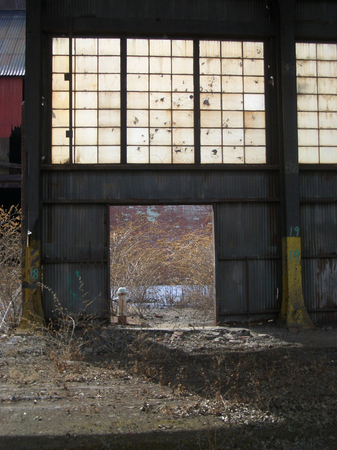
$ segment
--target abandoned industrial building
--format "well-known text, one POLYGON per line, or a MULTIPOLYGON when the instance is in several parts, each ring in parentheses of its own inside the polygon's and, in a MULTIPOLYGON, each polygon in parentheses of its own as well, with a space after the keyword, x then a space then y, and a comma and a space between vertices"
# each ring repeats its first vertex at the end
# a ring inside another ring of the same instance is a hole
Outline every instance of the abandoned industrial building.
POLYGON ((47 319, 54 315, 53 291, 69 311, 80 312, 83 306, 78 281, 80 276, 93 300, 89 311, 102 318, 108 314, 110 293, 109 278, 109 208, 114 205, 211 205, 213 212, 215 281, 215 322, 279 319, 289 327, 310 327, 315 323, 334 322, 337 317, 337 246, 336 233, 337 205, 337 3, 333 1, 302 0, 163 0, 118 1, 114 0, 30 0, 27 4, 26 77, 24 117, 24 207, 23 230, 26 242, 23 287, 24 315, 41 314, 47 319))

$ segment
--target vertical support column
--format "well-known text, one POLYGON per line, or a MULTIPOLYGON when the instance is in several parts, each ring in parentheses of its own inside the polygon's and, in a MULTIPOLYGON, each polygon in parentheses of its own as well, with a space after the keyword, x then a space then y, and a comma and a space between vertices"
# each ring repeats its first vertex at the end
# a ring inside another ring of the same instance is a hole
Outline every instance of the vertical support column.
POLYGON ((305 329, 313 327, 304 303, 302 287, 301 256, 300 202, 298 156, 296 78, 295 25, 295 14, 296 0, 284 0, 279 2, 280 26, 280 51, 282 110, 283 153, 281 157, 281 164, 283 191, 283 204, 284 216, 282 245, 283 259, 283 294, 280 320, 289 328, 300 328, 305 329))
POLYGON ((43 316, 41 298, 41 289, 39 283, 41 279, 41 245, 40 214, 41 180, 40 175, 41 131, 42 109, 44 105, 42 97, 42 49, 41 26, 41 0, 31 0, 27 2, 26 67, 26 89, 25 110, 23 126, 24 141, 23 150, 23 204, 24 216, 22 225, 23 241, 23 267, 22 280, 23 310, 23 323, 27 321, 43 322, 43 316))

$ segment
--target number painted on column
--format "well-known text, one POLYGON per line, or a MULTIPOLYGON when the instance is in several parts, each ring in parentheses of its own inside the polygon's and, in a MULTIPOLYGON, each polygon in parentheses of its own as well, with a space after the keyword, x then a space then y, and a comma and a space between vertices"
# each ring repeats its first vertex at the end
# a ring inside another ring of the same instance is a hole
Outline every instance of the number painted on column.
POLYGON ((297 225, 296 227, 292 228, 294 227, 290 227, 290 238, 293 234, 293 232, 295 236, 298 237, 300 232, 300 229, 297 225))
POLYGON ((289 263, 292 259, 293 256, 296 260, 296 263, 299 263, 300 257, 300 252, 299 250, 291 251, 290 249, 289 254, 289 263))
POLYGON ((31 279, 36 280, 38 280, 39 276, 39 269, 37 268, 31 268, 31 272, 30 275, 31 279))

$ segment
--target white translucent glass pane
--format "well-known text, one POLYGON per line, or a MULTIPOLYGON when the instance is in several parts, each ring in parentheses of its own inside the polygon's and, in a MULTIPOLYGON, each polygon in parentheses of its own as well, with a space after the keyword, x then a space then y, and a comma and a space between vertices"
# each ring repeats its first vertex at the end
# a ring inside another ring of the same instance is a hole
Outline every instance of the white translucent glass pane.
POLYGON ((69 129, 70 128, 53 128, 52 131, 52 145, 55 146, 68 146, 69 144, 69 139, 70 138, 66 137, 66 134, 69 129))
POLYGON ((249 111, 245 111, 244 113, 245 127, 248 128, 265 128, 265 112, 259 112, 255 111, 253 112, 249 111))
POLYGON ((76 146, 79 145, 97 145, 97 128, 76 128, 75 131, 75 137, 74 142, 76 146))
POLYGON ((300 94, 317 94, 317 79, 315 78, 310 78, 298 77, 297 80, 297 93, 300 94))
POLYGON ((265 164, 266 162, 266 151, 265 147, 245 147, 245 163, 248 164, 265 164))
POLYGON ((102 109, 109 109, 120 108, 120 93, 118 92, 99 92, 99 108, 102 109))
POLYGON ((337 61, 318 61, 317 66, 318 76, 321 77, 336 77, 337 73, 337 61))
POLYGON ((144 56, 148 55, 149 49, 149 43, 147 39, 127 39, 127 53, 128 55, 139 56, 144 56))
POLYGON ((149 41, 150 45, 150 55, 153 56, 171 56, 171 41, 166 39, 152 39, 149 41))
POLYGON ((297 107, 299 111, 316 111, 317 109, 317 96, 315 95, 298 95, 297 98, 297 107))
POLYGON ((171 72, 171 58, 165 57, 150 57, 150 73, 166 74, 170 74, 171 72))
POLYGON ((97 109, 97 93, 95 92, 76 92, 75 95, 75 107, 79 109, 97 109))
POLYGON ((243 70, 244 75, 264 75, 264 60, 254 59, 244 59, 243 62, 243 66, 244 72, 243 70))
POLYGON ((183 75, 173 75, 172 78, 172 89, 173 91, 182 92, 193 92, 194 89, 193 76, 183 75))
POLYGON ((175 109, 193 109, 194 103, 194 98, 193 94, 187 93, 172 93, 172 108, 175 109))
POLYGON ((127 126, 132 127, 146 127, 149 125, 148 120, 148 114, 149 116, 148 110, 128 110, 127 113, 127 126))
POLYGON ((213 127, 216 128, 221 128, 221 111, 201 111, 200 116, 200 126, 203 128, 213 127))
POLYGON ((127 95, 127 108, 134 109, 147 109, 149 100, 148 98, 149 96, 147 92, 128 92, 127 95))
POLYGON ((172 153, 172 149, 171 147, 161 146, 159 147, 153 146, 151 147, 150 148, 150 163, 155 164, 166 164, 171 163, 172 153))
POLYGON ((221 71, 220 58, 200 58, 200 74, 212 74, 216 75, 221 73, 221 71))
POLYGON ((201 135, 200 137, 201 141, 201 145, 206 146, 221 146, 222 142, 221 141, 221 134, 222 132, 220 128, 202 128, 201 131, 201 135))
POLYGON ((318 128, 318 116, 317 112, 298 112, 298 128, 310 128, 308 129, 318 128))
POLYGON ((222 90, 223 92, 234 93, 242 92, 243 90, 243 78, 239 76, 223 76, 222 79, 222 90))
POLYGON ((200 41, 199 47, 200 49, 200 56, 211 57, 220 57, 220 41, 200 41))
POLYGON ((102 145, 116 145, 120 144, 120 128, 116 127, 111 127, 107 128, 100 128, 98 129, 99 135, 99 144, 102 145))
POLYGON ((225 110, 242 110, 243 108, 243 95, 241 94, 222 94, 222 109, 225 110))
POLYGON ((223 163, 232 164, 243 164, 244 162, 244 147, 240 146, 231 146, 233 147, 224 146, 223 149, 223 163))
POLYGON ((219 76, 215 76, 210 75, 206 76, 201 76, 200 79, 200 92, 221 92, 221 77, 219 76))
POLYGON ((75 126, 78 127, 96 127, 97 125, 97 110, 75 110, 75 126))
POLYGON ((222 126, 225 128, 243 128, 243 112, 239 111, 223 111, 222 114, 222 126))
POLYGON ((65 91, 69 90, 69 81, 65 80, 64 78, 64 74, 57 73, 52 75, 52 90, 55 91, 65 91))
POLYGON ((120 146, 101 146, 99 147, 98 156, 98 163, 120 163, 120 146))
POLYGON ((337 131, 336 129, 334 130, 320 130, 319 137, 320 135, 320 145, 323 146, 336 146, 337 140, 337 131))
POLYGON ((225 128, 227 129, 223 129, 223 145, 231 145, 229 146, 243 145, 243 130, 241 129, 229 129, 225 128))
POLYGON ((52 61, 52 71, 55 73, 68 73, 69 71, 69 57, 67 56, 53 56, 52 61))
POLYGON ((143 73, 148 73, 149 68, 149 64, 148 57, 138 57, 134 56, 136 57, 128 57, 127 60, 127 72, 130 73, 134 73, 138 74, 143 73))
POLYGON ((98 61, 99 73, 105 73, 109 74, 114 73, 120 73, 120 57, 118 56, 99 56, 98 61))
POLYGON ((246 58, 261 58, 261 60, 264 56, 264 47, 262 42, 243 42, 243 57, 246 58))
POLYGON ((169 75, 150 75, 150 90, 153 91, 171 91, 171 76, 169 75))
POLYGON ((97 39, 93 38, 77 38, 73 41, 75 41, 75 54, 78 55, 97 55, 97 39))
POLYGON ((172 60, 172 73, 175 74, 193 74, 193 59, 191 58, 183 58, 173 57, 172 60))
POLYGON ((183 57, 188 56, 192 57, 193 55, 193 41, 189 40, 173 40, 172 43, 172 56, 181 56, 183 57))
POLYGON ((127 77, 127 90, 130 91, 148 91, 149 89, 149 82, 148 78, 149 78, 147 74, 142 75, 136 74, 128 74, 127 77))
POLYGON ((265 99, 264 95, 260 94, 244 94, 244 109, 246 110, 253 111, 264 110, 265 106, 265 99))
POLYGON ((179 128, 175 128, 172 130, 173 134, 173 145, 177 146, 184 145, 193 145, 194 143, 194 129, 179 128))
POLYGON ((143 146, 128 146, 127 149, 127 163, 139 164, 148 163, 149 163, 149 147, 143 146))
POLYGON ((150 131, 149 135, 149 139, 150 145, 171 145, 171 135, 172 133, 171 128, 166 128, 168 129, 162 128, 152 128, 148 131, 150 131))
POLYGON ((263 129, 246 129, 245 132, 245 145, 252 146, 265 146, 265 130, 263 129))
POLYGON ((52 54, 55 55, 69 55, 69 39, 67 38, 53 38, 52 43, 52 54))
POLYGON ((137 145, 141 146, 148 145, 149 143, 149 132, 148 128, 128 128, 127 131, 127 141, 128 145, 137 145))
POLYGON ((100 127, 107 127, 111 126, 112 127, 116 126, 120 126, 120 110, 111 110, 105 109, 107 110, 99 110, 99 122, 98 122, 100 127))
POLYGON ((210 146, 210 147, 205 146, 201 146, 200 152, 201 162, 203 164, 213 164, 222 163, 222 152, 221 147, 210 146))
POLYGON ((318 96, 319 106, 319 111, 337 111, 337 96, 329 95, 320 95, 318 96))
POLYGON ((69 110, 59 110, 53 109, 52 114, 52 127, 64 127, 69 128, 69 110))
POLYGON ((337 85, 336 78, 319 78, 318 81, 318 92, 321 94, 337 94, 337 85))
POLYGON ((190 127, 192 128, 194 124, 194 116, 193 111, 178 111, 174 110, 172 115, 173 117, 173 121, 172 125, 175 127, 190 127))
POLYGON ((296 58, 298 59, 311 60, 315 60, 316 58, 316 44, 302 43, 297 43, 296 46, 296 58))
POLYGON ((244 92, 249 93, 264 93, 264 78, 262 77, 244 77, 244 92))
POLYGON ((98 39, 99 51, 99 55, 112 55, 112 56, 116 55, 116 56, 120 55, 120 39, 100 38, 102 39, 98 39))
POLYGON ((337 45, 335 44, 317 44, 317 59, 320 60, 337 60, 337 45))
POLYGON ((242 59, 222 59, 222 74, 231 75, 242 75, 243 71, 243 64, 242 59))
POLYGON ((93 163, 97 163, 97 147, 95 146, 77 146, 75 149, 75 163, 80 163, 84 164, 93 163))
POLYGON ((150 123, 151 127, 155 127, 166 128, 170 126, 171 126, 171 111, 170 109, 168 110, 151 110, 150 113, 150 123))
POLYGON ((66 92, 56 91, 52 93, 52 102, 53 108, 58 109, 69 109, 69 92, 66 92))
POLYGON ((75 60, 74 72, 79 73, 97 73, 97 57, 93 56, 77 56, 74 58, 75 60))
POLYGON ((210 110, 220 110, 221 108, 221 95, 219 94, 205 93, 201 93, 200 96, 200 107, 201 109, 210 110))
POLYGON ((69 147, 52 146, 52 153, 51 157, 53 165, 54 164, 65 164, 69 162, 69 147))
POLYGON ((99 90, 102 91, 120 91, 120 75, 116 74, 100 74, 99 77, 99 90))
POLYGON ((221 44, 222 57, 234 58, 238 57, 242 57, 242 44, 241 42, 233 41, 222 41, 221 44))
POLYGON ((336 164, 337 162, 337 147, 321 147, 320 150, 320 163, 323 164, 329 164, 333 163, 336 164))
POLYGON ((97 74, 88 73, 88 74, 75 74, 74 90, 79 91, 96 91, 97 89, 97 74))
POLYGON ((318 130, 299 129, 298 132, 298 142, 299 146, 306 146, 310 147, 319 145, 318 144, 318 130))
POLYGON ((298 151, 298 157, 299 163, 305 163, 309 164, 315 163, 319 163, 319 154, 318 147, 303 147, 299 146, 298 151))
POLYGON ((178 164, 193 164, 194 162, 194 148, 192 147, 178 146, 173 148, 173 163, 178 164))
POLYGON ((314 77, 317 75, 316 66, 316 61, 305 60, 301 60, 296 62, 296 70, 297 76, 310 77, 314 77))
POLYGON ((164 92, 161 92, 157 93, 151 93, 150 96, 150 108, 153 109, 171 109, 171 93, 164 92))

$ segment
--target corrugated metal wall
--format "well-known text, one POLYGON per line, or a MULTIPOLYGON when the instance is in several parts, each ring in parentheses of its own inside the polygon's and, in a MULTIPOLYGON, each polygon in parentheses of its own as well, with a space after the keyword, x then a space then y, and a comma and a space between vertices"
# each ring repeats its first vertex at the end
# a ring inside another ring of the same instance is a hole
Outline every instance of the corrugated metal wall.
POLYGON ((336 238, 337 216, 337 205, 335 199, 337 191, 337 177, 335 172, 324 170, 320 171, 306 171, 302 173, 300 178, 301 196, 303 200, 301 208, 302 246, 303 293, 307 307, 314 323, 328 323, 337 320, 337 242, 336 238))
POLYGON ((22 120, 22 112, 21 110, 22 106, 23 84, 23 77, 0 77, 0 138, 5 138, 10 137, 12 130, 16 127, 21 126, 22 120))
POLYGON ((279 302, 281 287, 281 252, 278 227, 279 219, 279 205, 275 203, 241 203, 237 204, 215 204, 215 247, 217 263, 216 277, 217 281, 217 304, 219 317, 226 321, 254 321, 263 318, 276 318, 280 306, 279 302))
POLYGON ((42 246, 44 296, 44 309, 46 317, 51 317, 58 304, 72 312, 80 313, 85 309, 87 313, 94 314, 100 317, 105 316, 108 310, 108 270, 109 260, 107 236, 107 208, 103 205, 46 205, 43 214, 43 235, 45 239, 42 246), (53 294, 58 298, 56 302, 53 294))

